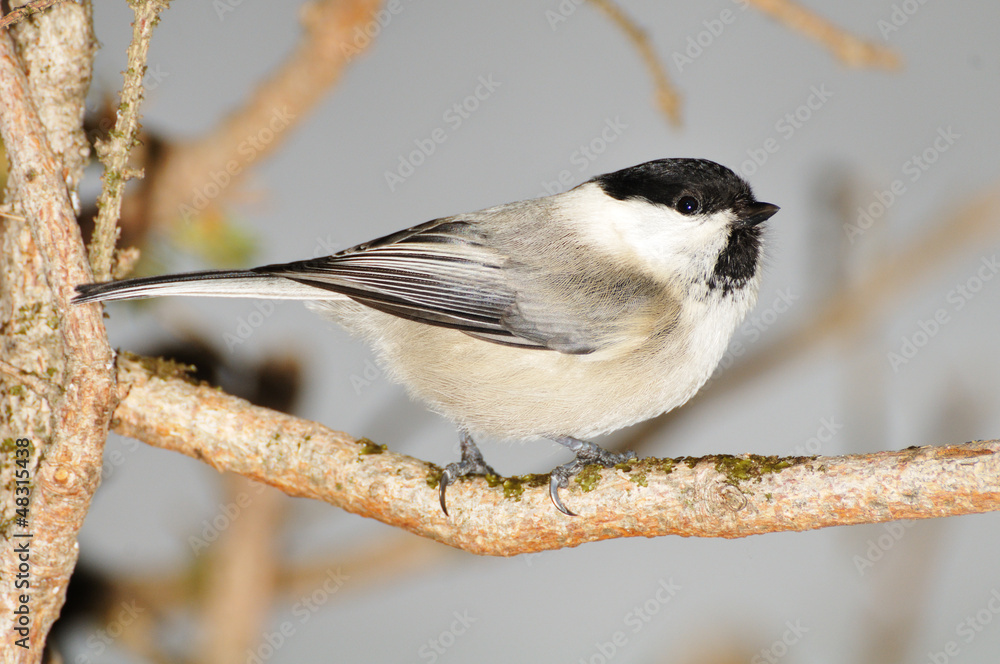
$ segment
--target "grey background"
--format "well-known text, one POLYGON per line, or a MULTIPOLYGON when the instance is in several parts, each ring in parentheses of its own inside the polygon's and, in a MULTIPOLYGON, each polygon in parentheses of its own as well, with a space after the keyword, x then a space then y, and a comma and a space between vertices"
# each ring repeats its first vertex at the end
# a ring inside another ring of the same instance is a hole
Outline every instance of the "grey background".
MULTIPOLYGON (((770 222, 767 269, 756 315, 764 315, 782 293, 795 299, 788 311, 770 316, 759 341, 737 332, 748 353, 811 319, 830 293, 914 242, 998 180, 996 111, 1000 104, 1000 5, 988 2, 920 4, 907 22, 883 41, 877 21, 890 18, 894 2, 840 3, 819 10, 855 34, 893 46, 905 60, 900 72, 845 69, 817 44, 734 2, 670 3, 632 0, 623 5, 649 32, 683 97, 684 128, 672 129, 653 105, 651 80, 620 31, 586 3, 553 28, 546 16, 558 3, 436 3, 402 0, 402 8, 311 117, 300 119, 282 147, 233 195, 232 215, 260 241, 255 264, 291 260, 339 249, 428 219, 537 195, 565 169, 576 184, 594 175, 663 156, 700 156, 744 170, 759 197, 783 208, 770 222), (390 191, 384 173, 443 122, 444 111, 474 92, 480 75, 501 84, 403 184, 390 191), (907 189, 853 246, 827 198, 838 186, 851 186, 850 221, 898 178, 907 189), (726 9, 736 18, 681 72, 673 57, 726 9), (939 128, 959 137, 915 183, 904 170, 906 162, 932 145, 939 128), (833 93, 789 138, 777 124, 806 103, 814 88, 833 93), (598 137, 609 119, 627 127, 581 170, 577 150, 598 137), (771 137, 780 148, 755 170, 741 167, 771 137)), ((998 514, 886 527, 879 525, 771 535, 732 541, 670 538, 602 542, 533 556, 486 560, 442 547, 410 570, 377 579, 352 578, 306 623, 293 619, 294 596, 276 606, 267 632, 292 619, 296 632, 266 661, 687 662, 751 661, 764 648, 788 662, 926 661, 953 640, 960 650, 953 662, 995 661, 1000 649, 1000 586, 998 514), (433 659, 428 643, 450 630, 457 612, 475 620, 433 659), (991 620, 967 642, 957 626, 979 612, 991 620), (874 545, 881 558, 861 573, 856 562, 874 545), (666 603, 655 599, 664 582, 678 588, 666 603), (635 608, 657 611, 636 624, 635 608)), ((925 272, 861 336, 831 340, 719 397, 701 395, 647 453, 670 456, 752 452, 841 454, 997 437, 1000 427, 996 389, 1000 279, 992 279, 958 312, 947 301, 948 293, 1000 250, 999 236, 925 272), (886 356, 943 306, 951 319, 910 362, 894 371, 886 356), (816 450, 810 441, 832 421, 837 431, 816 450)), ((219 17, 219 3, 174 3, 157 28, 149 63, 161 77, 144 106, 145 126, 178 141, 209 131, 287 57, 301 35, 295 6, 246 0, 219 17)), ((115 438, 124 460, 108 472, 80 539, 83 558, 112 573, 154 575, 185 570, 193 561, 188 539, 219 513, 224 496, 218 474, 203 463, 115 438)), ((371 356, 367 348, 296 303, 286 303, 233 352, 249 361, 292 348, 307 359, 307 389, 298 414, 441 465, 457 457, 455 429, 381 378, 357 388, 371 356)), ((288 562, 337 566, 345 557, 413 537, 323 504, 291 499, 278 547, 288 562)), ((217 344, 255 309, 252 301, 175 299, 149 307, 110 306, 109 331, 114 345, 131 350, 191 328, 217 344)), ((132 14, 123 3, 99 3, 95 10, 100 42, 93 100, 119 89, 132 14)), ((546 472, 567 454, 544 442, 528 446, 483 444, 488 459, 503 473, 546 472)), ((179 656, 200 627, 195 616, 181 615, 163 637, 179 656)), ((176 255, 170 269, 195 267, 191 259, 176 255)))

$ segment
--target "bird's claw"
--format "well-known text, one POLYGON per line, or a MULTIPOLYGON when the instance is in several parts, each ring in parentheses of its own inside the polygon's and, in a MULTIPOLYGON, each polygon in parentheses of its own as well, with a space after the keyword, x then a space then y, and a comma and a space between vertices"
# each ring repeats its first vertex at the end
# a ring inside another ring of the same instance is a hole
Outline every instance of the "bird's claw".
POLYGON ((555 440, 571 449, 576 455, 575 459, 554 469, 550 474, 550 498, 556 508, 568 516, 578 516, 564 506, 557 490, 567 487, 569 479, 578 474, 588 465, 597 465, 608 468, 637 459, 636 453, 632 451, 618 453, 610 452, 593 443, 572 438, 560 438, 555 440))
MULTIPOLYGON (((578 516, 565 506, 559 495, 559 489, 568 487, 569 479, 578 474, 589 465, 597 465, 608 468, 637 459, 637 455, 631 451, 620 453, 610 452, 591 442, 567 437, 553 439, 569 448, 576 455, 575 459, 552 470, 550 474, 549 492, 552 503, 559 511, 568 516, 578 516)), ((460 440, 461 450, 461 460, 447 465, 441 475, 439 482, 439 502, 444 515, 449 516, 446 504, 446 488, 460 478, 470 475, 498 475, 494 469, 486 463, 481 453, 469 434, 463 432, 460 440)))
POLYGON ((578 515, 565 507, 559 495, 558 489, 567 487, 569 478, 578 473, 587 465, 576 458, 575 460, 553 469, 550 474, 550 484, 549 488, 550 498, 555 507, 560 511, 568 516, 576 516, 578 515))
POLYGON ((463 433, 460 440, 461 452, 461 461, 448 464, 443 471, 439 481, 439 500, 443 513, 447 516, 449 515, 446 505, 446 488, 457 479, 470 475, 497 475, 496 471, 486 463, 481 453, 468 433, 463 433))

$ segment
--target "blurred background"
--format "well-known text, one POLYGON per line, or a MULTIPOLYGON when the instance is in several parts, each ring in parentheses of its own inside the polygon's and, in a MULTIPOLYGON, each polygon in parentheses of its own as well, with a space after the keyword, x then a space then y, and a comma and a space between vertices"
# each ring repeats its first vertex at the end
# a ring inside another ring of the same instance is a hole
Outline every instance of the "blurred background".
MULTIPOLYGON (((138 274, 278 262, 323 255, 425 220, 567 189, 595 175, 665 156, 703 157, 724 163, 748 178, 759 198, 782 206, 769 223, 766 271, 758 303, 710 384, 681 410, 600 442, 658 456, 733 453, 838 455, 997 438, 1000 310, 999 5, 992 3, 854 2, 808 7, 830 23, 792 27, 743 3, 550 0, 493 4, 392 0, 376 15, 324 37, 329 3, 301 6, 234 0, 172 4, 153 35, 144 112, 146 181, 134 184, 123 216, 125 242, 142 248, 138 274), (219 136, 228 136, 228 172, 206 157, 219 136), (351 60, 340 78, 324 70, 323 58, 351 60)), ((316 502, 290 498, 185 457, 112 436, 105 455, 104 478, 81 536, 81 564, 56 641, 67 662, 678 662, 694 664, 741 662, 986 662, 1000 655, 1000 514, 777 534, 731 541, 669 537, 610 541, 509 559, 482 559, 316 502)), ((365 345, 294 303, 171 299, 108 306, 113 346, 196 362, 205 376, 235 393, 442 465, 458 458, 456 430, 385 379, 365 345)), ((126 3, 101 2, 93 9, 100 43, 90 103, 93 136, 105 129, 125 64, 132 14, 126 3)), ((482 441, 485 458, 504 475, 547 471, 570 457, 555 444, 511 445, 482 441)), ((100 172, 95 166, 82 194, 93 201, 100 172)))

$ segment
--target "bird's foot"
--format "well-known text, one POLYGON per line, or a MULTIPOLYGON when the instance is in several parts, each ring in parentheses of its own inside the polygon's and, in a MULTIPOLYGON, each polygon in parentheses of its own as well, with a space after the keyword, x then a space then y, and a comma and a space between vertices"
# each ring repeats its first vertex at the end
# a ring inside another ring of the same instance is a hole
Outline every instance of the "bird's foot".
POLYGON ((575 459, 552 470, 550 474, 550 497, 555 507, 568 516, 576 516, 576 514, 567 509, 560 499, 558 489, 567 487, 569 479, 582 471, 586 466, 594 464, 609 468, 613 467, 618 464, 637 459, 636 453, 631 451, 620 453, 614 453, 604 449, 594 443, 569 437, 553 438, 553 440, 569 448, 576 455, 575 459))
POLYGON ((459 478, 471 475, 498 475, 494 469, 486 463, 480 451, 471 437, 467 432, 463 432, 460 439, 461 455, 461 461, 448 464, 442 473, 439 483, 439 499, 442 510, 447 517, 448 514, 445 496, 447 487, 459 478))

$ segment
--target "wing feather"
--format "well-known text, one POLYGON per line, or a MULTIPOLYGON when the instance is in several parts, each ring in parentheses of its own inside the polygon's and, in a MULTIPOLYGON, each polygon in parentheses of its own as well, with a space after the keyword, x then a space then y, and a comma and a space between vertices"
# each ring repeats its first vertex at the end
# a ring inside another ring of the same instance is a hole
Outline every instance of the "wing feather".
POLYGON ((303 284, 344 294, 361 303, 384 312, 424 323, 458 329, 492 341, 530 347, 544 347, 533 341, 519 340, 502 323, 503 316, 513 305, 517 294, 506 284, 503 270, 505 258, 478 242, 474 225, 458 220, 447 219, 433 221, 323 258, 258 268, 253 271, 287 278, 303 284))

